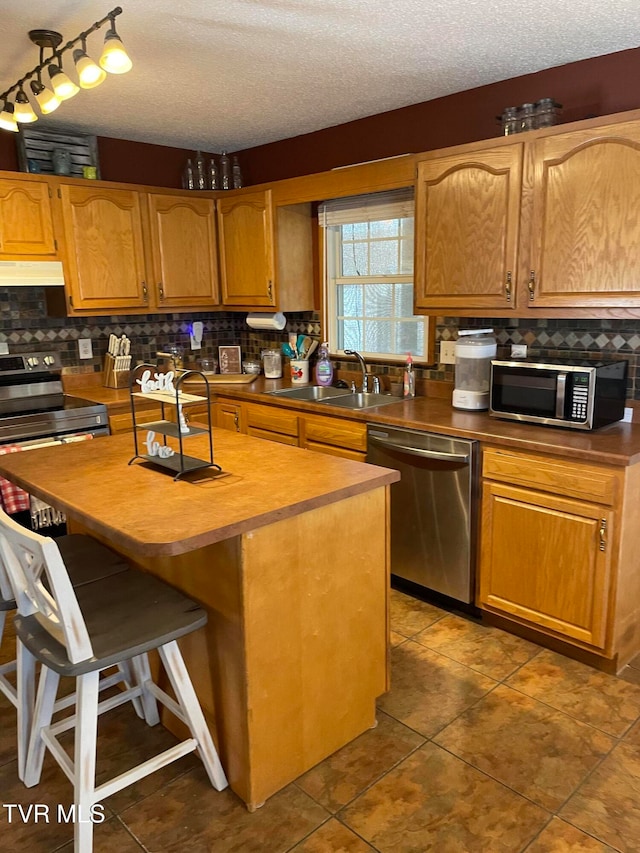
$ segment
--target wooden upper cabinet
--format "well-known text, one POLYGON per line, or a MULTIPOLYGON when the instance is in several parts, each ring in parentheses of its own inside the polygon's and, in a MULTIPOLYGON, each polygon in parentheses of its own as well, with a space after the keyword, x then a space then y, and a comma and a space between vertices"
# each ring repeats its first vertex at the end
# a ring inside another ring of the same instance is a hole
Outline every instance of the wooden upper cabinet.
POLYGON ((274 216, 270 190, 218 199, 218 218, 220 249, 220 267, 223 304, 231 306, 261 307, 272 308, 276 306, 275 289, 275 258, 273 232, 274 226, 274 216))
POLYGON ((215 203, 209 199, 152 193, 148 195, 155 295, 158 307, 211 307, 219 304, 215 223, 215 203))
POLYGON ((439 157, 419 162, 416 189, 416 235, 415 301, 417 309, 462 309, 471 307, 513 310, 516 304, 516 266, 522 177, 523 143, 514 144, 439 157))
POLYGON ((138 191, 76 185, 60 183, 60 193, 67 251, 68 293, 72 309, 113 310, 148 307, 148 292, 146 280, 140 197, 138 191))
POLYGON ((30 257, 37 259, 54 259, 57 255, 57 248, 54 236, 49 184, 45 179, 32 176, 27 178, 13 179, 0 179, 0 258, 5 259, 14 259, 30 257))
POLYGON ((529 308, 598 307, 640 307, 640 122, 633 121, 539 138, 533 142, 534 181, 531 250, 532 285, 528 299, 529 308))

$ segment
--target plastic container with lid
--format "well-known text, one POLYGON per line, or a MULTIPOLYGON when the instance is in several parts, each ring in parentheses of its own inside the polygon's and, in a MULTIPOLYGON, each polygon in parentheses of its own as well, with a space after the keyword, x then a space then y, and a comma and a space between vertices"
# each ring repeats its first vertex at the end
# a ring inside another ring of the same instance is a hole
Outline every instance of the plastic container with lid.
POLYGON ((480 329, 478 330, 459 330, 455 348, 455 387, 452 399, 453 408, 468 410, 485 410, 489 408, 490 375, 491 361, 496 356, 497 350, 496 340, 492 329, 480 329))
POLYGON ((266 349, 262 351, 263 366, 265 378, 270 379, 282 378, 282 358, 280 350, 274 349, 266 349))

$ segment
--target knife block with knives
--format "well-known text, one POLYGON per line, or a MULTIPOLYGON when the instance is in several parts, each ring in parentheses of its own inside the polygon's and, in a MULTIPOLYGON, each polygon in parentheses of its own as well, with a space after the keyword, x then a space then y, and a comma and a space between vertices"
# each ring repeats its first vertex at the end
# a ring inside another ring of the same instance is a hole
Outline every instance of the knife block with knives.
POLYGON ((130 341, 124 334, 120 338, 115 335, 110 334, 108 351, 105 357, 103 375, 103 386, 116 389, 127 388, 129 384, 129 375, 131 366, 130 341))

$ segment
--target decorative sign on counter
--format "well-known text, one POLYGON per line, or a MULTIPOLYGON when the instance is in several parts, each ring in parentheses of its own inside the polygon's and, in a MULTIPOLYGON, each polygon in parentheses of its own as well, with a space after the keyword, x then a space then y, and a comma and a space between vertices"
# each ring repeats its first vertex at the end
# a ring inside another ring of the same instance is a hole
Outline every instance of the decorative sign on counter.
POLYGON ((141 379, 135 379, 136 383, 140 386, 142 393, 149 393, 158 391, 172 394, 176 392, 173 382, 175 371, 169 371, 165 373, 155 373, 152 380, 150 370, 145 370, 142 375, 141 379))
POLYGON ((155 439, 155 432, 148 430, 145 443, 147 447, 147 456, 157 456, 160 458, 168 458, 174 455, 175 451, 167 445, 162 445, 157 441, 155 439))

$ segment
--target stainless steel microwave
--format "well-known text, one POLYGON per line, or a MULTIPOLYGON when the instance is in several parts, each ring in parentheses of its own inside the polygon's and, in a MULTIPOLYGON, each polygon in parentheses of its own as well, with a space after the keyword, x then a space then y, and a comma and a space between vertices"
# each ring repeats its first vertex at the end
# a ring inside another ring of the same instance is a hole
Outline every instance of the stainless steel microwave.
POLYGON ((561 361, 541 359, 511 361, 491 360, 490 402, 489 414, 496 417, 532 423, 586 430, 595 429, 622 419, 625 406, 628 365, 627 360, 607 361, 561 361))

